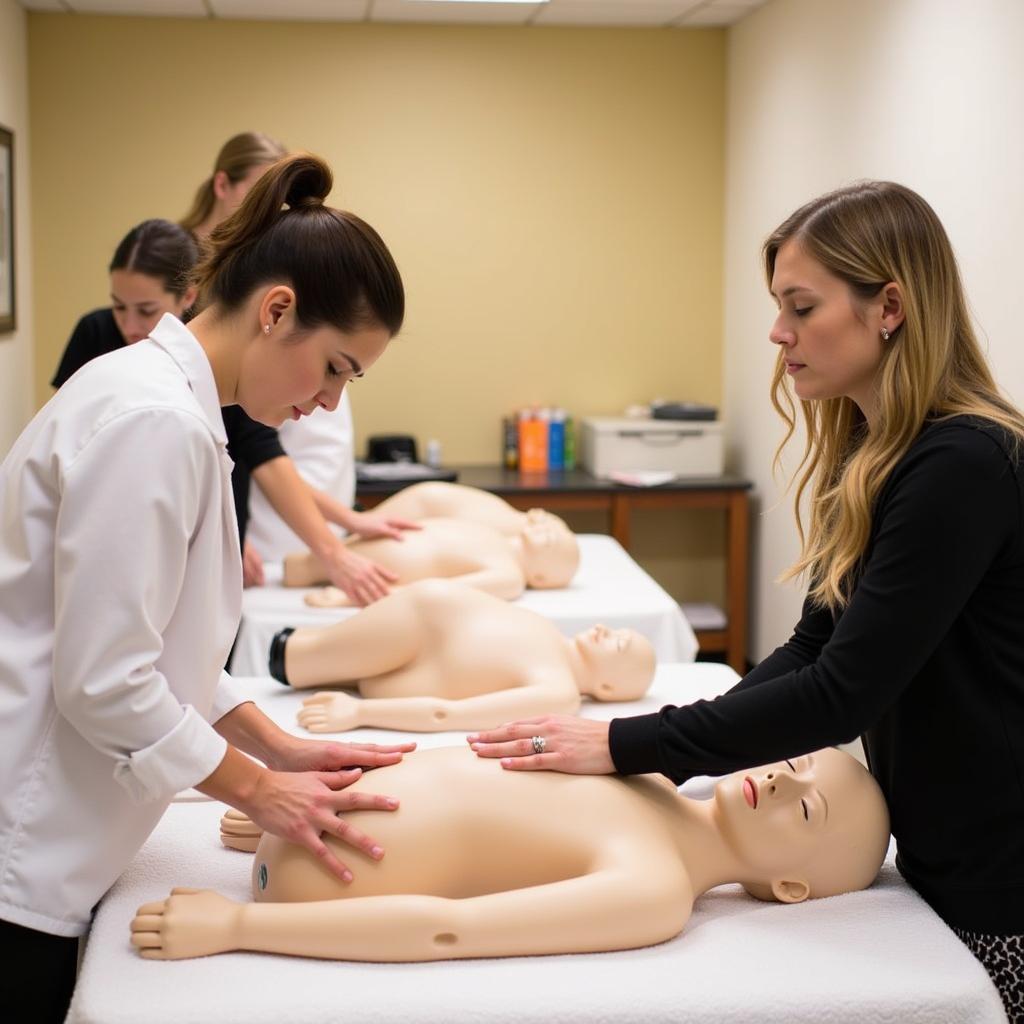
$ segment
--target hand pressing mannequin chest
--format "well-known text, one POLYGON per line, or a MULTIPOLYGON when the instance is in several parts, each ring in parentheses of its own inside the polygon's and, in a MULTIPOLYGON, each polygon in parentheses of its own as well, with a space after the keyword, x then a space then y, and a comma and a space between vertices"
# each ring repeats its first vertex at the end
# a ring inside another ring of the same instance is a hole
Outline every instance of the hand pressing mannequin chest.
MULTIPOLYGON (((562 587, 568 584, 578 565, 578 552, 573 534, 545 527, 528 530, 517 536, 507 537, 491 527, 466 520, 434 518, 421 520, 421 530, 409 531, 399 540, 388 538, 365 540, 353 538, 345 540, 350 549, 395 572, 401 585, 428 578, 452 578, 506 600, 516 600, 526 587, 562 587)), ((284 585, 289 586, 312 586, 325 581, 323 568, 312 552, 286 557, 284 565, 284 585)), ((321 592, 307 595, 307 603, 326 607, 349 604, 347 596, 331 587, 321 592)))
POLYGON ((633 630, 609 630, 599 625, 569 640, 546 618, 451 580, 429 580, 411 584, 346 620, 324 628, 307 628, 275 636, 271 660, 272 675, 298 689, 329 685, 356 685, 364 700, 342 693, 323 693, 306 700, 298 722, 313 732, 337 731, 365 726, 417 731, 487 728, 515 717, 577 712, 582 693, 600 700, 628 700, 642 697, 654 675, 655 655, 648 640, 633 630))
POLYGON ((254 904, 241 905, 211 892, 177 891, 166 900, 144 905, 132 923, 132 940, 145 958, 182 958, 240 949, 337 959, 391 962, 617 950, 663 942, 682 931, 697 896, 718 884, 737 880, 759 897, 791 902, 863 888, 873 881, 888 846, 888 816, 878 785, 856 760, 834 748, 725 777, 709 801, 690 801, 660 777, 579 776, 509 772, 458 747, 419 752, 356 783, 360 787, 385 790, 402 800, 396 813, 372 821, 389 854, 382 861, 360 863, 350 886, 334 881, 310 853, 259 830, 235 811, 221 822, 226 845, 255 850, 253 877, 254 904))

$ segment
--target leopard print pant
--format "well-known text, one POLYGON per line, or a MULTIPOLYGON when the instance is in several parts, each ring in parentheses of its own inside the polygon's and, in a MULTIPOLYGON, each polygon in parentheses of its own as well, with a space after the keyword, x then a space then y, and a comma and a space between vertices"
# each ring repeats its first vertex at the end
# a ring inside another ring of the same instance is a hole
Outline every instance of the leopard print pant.
POLYGON ((1010 1024, 1024 1024, 1024 935, 1006 936, 996 936, 970 932, 955 928, 954 932, 982 964, 992 979, 1003 1002, 1010 1024))

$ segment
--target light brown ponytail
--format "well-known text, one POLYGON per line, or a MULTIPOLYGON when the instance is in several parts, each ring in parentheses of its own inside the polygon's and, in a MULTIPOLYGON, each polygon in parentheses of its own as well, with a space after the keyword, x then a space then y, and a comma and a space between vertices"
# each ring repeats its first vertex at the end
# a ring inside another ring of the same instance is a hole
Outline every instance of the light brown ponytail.
POLYGON ((204 224, 212 214, 216 200, 213 184, 214 178, 218 172, 223 172, 231 183, 236 183, 245 177, 253 167, 271 163, 285 156, 288 151, 282 143, 260 132, 244 132, 234 136, 223 145, 217 156, 212 174, 199 188, 188 212, 179 223, 182 228, 194 234, 197 228, 204 224))

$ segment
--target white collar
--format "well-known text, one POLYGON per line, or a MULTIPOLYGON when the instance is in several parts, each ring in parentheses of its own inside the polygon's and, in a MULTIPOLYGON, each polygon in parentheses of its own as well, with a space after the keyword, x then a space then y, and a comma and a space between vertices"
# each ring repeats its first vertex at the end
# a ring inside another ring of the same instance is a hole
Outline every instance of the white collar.
POLYGON ((212 368, 205 352, 192 332, 173 314, 165 312, 148 336, 157 344, 164 349, 183 371, 208 421, 212 434, 219 445, 226 446, 227 440, 221 407, 212 368))

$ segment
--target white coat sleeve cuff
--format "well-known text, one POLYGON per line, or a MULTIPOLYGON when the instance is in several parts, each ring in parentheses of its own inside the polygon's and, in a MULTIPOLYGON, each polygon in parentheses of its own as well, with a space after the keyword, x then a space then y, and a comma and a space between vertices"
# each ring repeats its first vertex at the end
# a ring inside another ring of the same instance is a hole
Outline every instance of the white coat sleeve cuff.
POLYGON ((137 804, 161 799, 169 800, 178 792, 193 786, 207 778, 217 769, 227 752, 227 743, 191 705, 185 705, 182 717, 172 730, 151 745, 117 760, 114 770, 114 779, 123 786, 137 804))
POLYGON ((213 698, 209 719, 211 723, 215 723, 235 708, 242 704, 252 700, 227 672, 222 671, 213 698))

